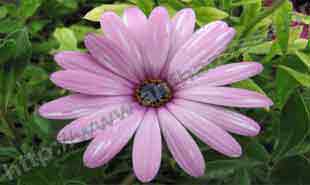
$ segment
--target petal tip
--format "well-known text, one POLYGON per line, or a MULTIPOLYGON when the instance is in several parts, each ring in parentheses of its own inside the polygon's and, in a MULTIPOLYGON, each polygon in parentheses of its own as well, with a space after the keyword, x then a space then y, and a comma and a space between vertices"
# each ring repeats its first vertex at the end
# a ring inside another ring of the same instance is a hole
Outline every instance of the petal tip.
POLYGON ((83 163, 87 168, 91 168, 92 169, 100 166, 96 163, 96 162, 91 159, 90 155, 86 152, 85 151, 83 158, 83 163))

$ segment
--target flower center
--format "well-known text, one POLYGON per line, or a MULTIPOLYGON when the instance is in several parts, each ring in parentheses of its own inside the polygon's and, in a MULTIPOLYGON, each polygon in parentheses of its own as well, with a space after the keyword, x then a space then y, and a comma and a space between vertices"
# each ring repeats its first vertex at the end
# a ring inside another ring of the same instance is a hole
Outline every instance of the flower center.
POLYGON ((161 80, 146 80, 136 89, 135 96, 135 97, 140 104, 147 107, 159 107, 165 104, 171 100, 172 96, 172 91, 168 84, 165 82, 161 80))

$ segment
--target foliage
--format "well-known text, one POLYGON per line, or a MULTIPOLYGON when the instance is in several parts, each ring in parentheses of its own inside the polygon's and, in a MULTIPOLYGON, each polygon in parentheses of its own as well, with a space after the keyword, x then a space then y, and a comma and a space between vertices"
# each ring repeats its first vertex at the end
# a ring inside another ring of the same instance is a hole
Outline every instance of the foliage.
POLYGON ((52 185, 121 184, 140 184, 132 175, 131 154, 131 146, 126 147, 118 156, 107 165, 96 169, 86 169, 82 163, 82 155, 87 143, 70 146, 63 146, 55 142, 55 134, 68 122, 47 120, 38 116, 37 107, 43 103, 64 95, 66 92, 54 86, 48 79, 49 73, 58 70, 52 55, 56 52, 66 50, 84 50, 83 37, 90 32, 96 32, 99 27, 98 19, 103 11, 114 11, 121 15, 123 9, 129 6, 139 6, 147 15, 157 3, 168 8, 170 15, 183 8, 190 7, 196 11, 198 28, 214 20, 224 20, 234 27, 238 33, 236 38, 226 51, 216 60, 215 64, 236 62, 241 60, 261 62, 264 66, 263 73, 252 79, 233 84, 234 86, 251 89, 268 95, 276 104, 268 110, 245 110, 243 113, 257 120, 263 128, 261 135, 254 138, 237 137, 244 149, 244 155, 237 159, 226 158, 202 145, 203 153, 206 159, 206 171, 204 176, 199 178, 190 177, 180 170, 175 161, 165 151, 160 171, 154 182, 156 184, 198 184, 221 185, 231 184, 246 185, 283 185, 310 184, 309 172, 310 148, 310 45, 307 40, 299 38, 301 28, 291 26, 291 21, 298 19, 309 23, 309 16, 293 13, 292 6, 288 0, 277 0, 272 7, 264 7, 262 0, 128 0, 124 1, 104 0, 23 0, 21 1, 0 1, 0 131, 0 185, 40 185, 45 184, 52 185), (275 39, 271 39, 270 34, 274 34, 275 39))

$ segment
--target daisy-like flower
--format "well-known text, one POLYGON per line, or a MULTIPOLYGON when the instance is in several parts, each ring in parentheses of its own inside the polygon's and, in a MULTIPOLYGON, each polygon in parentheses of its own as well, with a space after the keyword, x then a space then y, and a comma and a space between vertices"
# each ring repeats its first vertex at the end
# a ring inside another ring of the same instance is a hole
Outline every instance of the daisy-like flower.
POLYGON ((241 146, 228 132, 246 136, 254 136, 259 133, 260 127, 254 120, 231 110, 222 107, 254 108, 259 107, 268 107, 272 105, 272 101, 263 95, 256 92, 224 86, 253 76, 263 71, 263 66, 255 62, 243 62, 224 65, 210 70, 194 77, 190 76, 221 54, 235 35, 235 30, 222 21, 211 22, 194 33, 195 21, 195 14, 192 9, 184 9, 180 11, 170 20, 167 10, 162 7, 158 7, 153 10, 148 18, 137 8, 133 7, 125 10, 122 19, 111 11, 103 14, 100 22, 105 35, 89 34, 85 40, 85 45, 89 52, 85 53, 73 51, 60 52, 55 56, 55 60, 64 70, 53 73, 50 78, 56 85, 75 93, 68 96, 57 99, 42 106, 39 111, 42 116, 51 119, 76 119, 60 131, 57 139, 62 143, 75 143, 88 140, 92 140, 84 155, 84 162, 87 167, 94 168, 105 164, 110 160, 134 137, 132 154, 133 168, 138 179, 144 182, 151 181, 156 175, 160 167, 162 148, 162 135, 172 155, 180 167, 191 176, 200 176, 204 174, 205 164, 203 156, 196 143, 187 130, 194 134, 213 149, 227 156, 238 157, 242 154, 241 146))

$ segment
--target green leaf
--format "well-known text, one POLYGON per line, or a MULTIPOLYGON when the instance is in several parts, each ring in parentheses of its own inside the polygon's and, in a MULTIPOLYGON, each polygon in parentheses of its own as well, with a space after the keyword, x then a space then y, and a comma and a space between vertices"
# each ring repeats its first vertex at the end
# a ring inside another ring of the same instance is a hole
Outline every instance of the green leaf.
POLYGON ((300 51, 296 51, 296 54, 305 65, 309 68, 309 73, 310 71, 310 53, 308 53, 300 51))
POLYGON ((221 10, 214 7, 198 7, 200 8, 195 8, 195 11, 197 15, 197 22, 199 25, 203 25, 213 21, 220 20, 227 18, 230 15, 224 11, 221 10))
POLYGON ((49 22, 48 20, 39 20, 37 21, 32 21, 29 26, 30 32, 33 34, 35 34, 42 30, 49 22))
POLYGON ((253 17, 257 16, 259 14, 262 7, 262 3, 261 1, 257 1, 254 3, 242 3, 244 10, 243 10, 241 18, 243 23, 248 23, 249 21, 249 20, 253 19, 253 17))
MULTIPOLYGON (((74 25, 70 26, 70 28, 74 33, 78 41, 83 41, 86 35, 87 34, 93 32, 98 32, 98 30, 95 29, 91 27, 80 25, 74 25)), ((101 29, 99 29, 99 30, 100 33, 101 29)))
POLYGON ((29 40, 28 33, 26 29, 21 29, 10 34, 5 40, 10 41, 8 40, 13 40, 16 44, 13 51, 12 47, 11 49, 7 61, 4 65, 1 72, 3 73, 3 83, 1 83, 2 87, 1 88, 3 92, 2 93, 2 100, 4 105, 4 109, 6 110, 13 93, 14 89, 15 89, 16 81, 22 73, 25 67, 28 63, 32 54, 31 44, 29 40))
POLYGON ((250 7, 247 6, 243 8, 245 9, 242 14, 242 24, 243 26, 239 36, 241 38, 247 37, 250 33, 252 33, 257 30, 258 26, 256 25, 260 25, 264 20, 265 19, 277 10, 285 1, 283 0, 277 0, 276 2, 275 0, 272 6, 273 7, 268 8, 265 10, 261 12, 260 11, 262 7, 262 2, 260 2, 256 4, 250 5, 250 7))
POLYGON ((16 45, 16 41, 13 39, 7 39, 9 40, 5 40, 0 46, 0 65, 5 63, 6 62, 11 58, 15 56, 15 52, 17 47, 16 45))
POLYGON ((54 33, 54 36, 57 40, 60 46, 59 47, 57 50, 58 51, 74 50, 78 50, 77 44, 78 44, 77 38, 76 38, 74 33, 71 29, 67 28, 57 28, 54 33))
POLYGON ((101 16, 104 12, 111 11, 112 11, 120 15, 123 13, 124 9, 128 8, 129 7, 133 5, 127 4, 115 4, 109 5, 105 4, 103 5, 102 5, 93 9, 87 13, 84 17, 84 19, 86 19, 92 21, 98 22, 99 21, 101 16))
POLYGON ((232 159, 230 160, 221 160, 211 161, 206 164, 206 169, 208 169, 208 173, 206 173, 205 177, 210 178, 219 178, 226 175, 234 173, 237 170, 249 168, 252 168, 258 165, 260 165, 260 163, 256 161, 244 159, 232 159))
POLYGON ((261 2, 261 0, 238 0, 240 1, 235 1, 230 5, 233 6, 242 6, 247 5, 256 4, 261 2))
POLYGON ((310 87, 310 75, 308 74, 301 73, 290 68, 282 65, 280 65, 279 68, 283 69, 283 70, 288 73, 287 74, 291 76, 303 86, 308 87, 310 87))
POLYGON ((292 76, 287 73, 287 71, 282 68, 278 68, 277 70, 276 77, 276 100, 276 104, 279 109, 282 109, 283 107, 286 103, 289 98, 292 94, 294 92, 295 88, 299 86, 299 84, 292 76))
POLYGON ((242 169, 238 171, 235 177, 234 184, 237 185, 251 185, 251 181, 248 171, 246 169, 242 169))
POLYGON ((43 138, 48 138, 51 134, 52 133, 51 122, 48 120, 41 117, 36 114, 33 114, 33 122, 35 127, 33 128, 38 129, 34 132, 40 135, 42 139, 43 138))
POLYGON ((291 150, 289 151, 285 157, 289 157, 298 155, 302 155, 306 154, 310 152, 310 138, 307 137, 303 143, 295 147, 291 150))
POLYGON ((8 18, 0 20, 0 33, 10 33, 15 31, 16 30, 21 29, 23 25, 21 21, 22 20, 18 20, 10 18, 8 18))
POLYGON ((309 175, 310 167, 309 161, 304 158, 297 156, 295 157, 291 157, 280 161, 273 169, 271 176, 272 184, 277 185, 309 185, 310 183, 310 179, 309 175))
POLYGON ((154 1, 152 0, 144 1, 146 0, 132 0, 129 2, 131 2, 135 4, 147 15, 149 15, 155 5, 154 6, 154 1))
POLYGON ((292 7, 291 3, 287 0, 285 0, 285 4, 284 2, 275 13, 274 17, 274 21, 276 30, 277 42, 278 42, 283 53, 286 54, 288 49, 289 39, 290 30, 291 18, 292 17, 290 12, 292 12, 292 7))
POLYGON ((9 147, 0 147, 0 157, 8 157, 13 158, 19 155, 19 152, 15 149, 17 148, 9 147))
POLYGON ((247 157, 253 160, 262 161, 260 162, 265 162, 269 161, 270 157, 269 153, 267 151, 262 144, 261 144, 257 141, 253 139, 252 140, 250 143, 249 142, 245 148, 245 153, 247 157))
POLYGON ((8 12, 7 8, 5 6, 1 6, 0 9, 0 19, 5 18, 7 16, 8 12))
POLYGON ((295 93, 289 100, 286 104, 281 114, 280 125, 280 134, 278 139, 279 141, 274 154, 275 159, 281 159, 288 152, 293 148, 297 146, 303 142, 309 130, 310 122, 309 113, 303 98, 299 93, 295 93))
POLYGON ((20 17, 25 20, 29 17, 33 15, 34 15, 34 14, 40 6, 42 2, 41 0, 22 0, 20 4, 18 9, 17 12, 19 16, 20 17))

